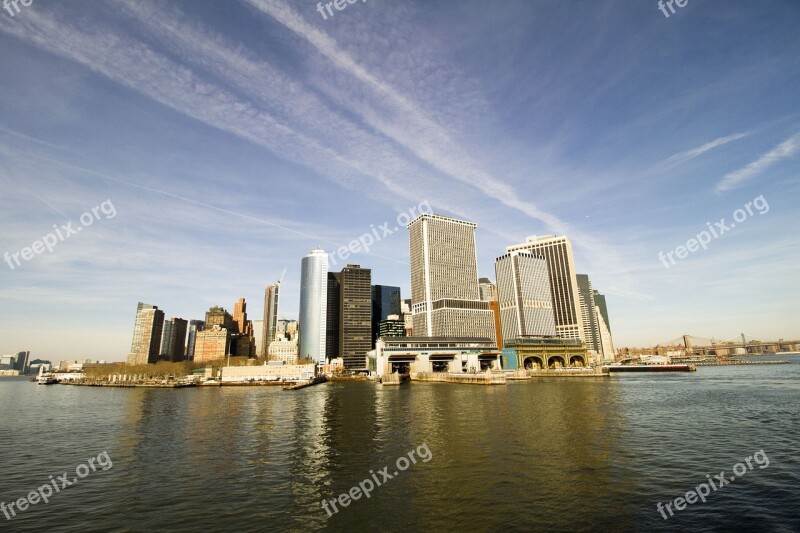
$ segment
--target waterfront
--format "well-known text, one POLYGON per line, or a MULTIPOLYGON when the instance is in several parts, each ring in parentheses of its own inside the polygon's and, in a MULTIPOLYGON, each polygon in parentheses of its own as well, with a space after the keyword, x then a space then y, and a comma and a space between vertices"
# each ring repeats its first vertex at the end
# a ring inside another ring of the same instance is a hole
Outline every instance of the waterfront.
POLYGON ((800 530, 794 503, 800 499, 800 463, 797 452, 800 387, 800 356, 783 356, 791 365, 703 367, 692 373, 617 376, 601 380, 539 379, 490 388, 425 382, 385 388, 370 382, 332 382, 291 393, 272 387, 214 387, 178 390, 39 386, 20 378, 0 379, 0 443, 1 501, 16 500, 56 476, 105 451, 114 463, 112 469, 95 473, 69 489, 3 523, 3 531, 197 531, 301 531, 318 529, 367 531, 612 530, 631 531, 800 530), (771 462, 664 521, 655 506, 681 496, 705 480, 762 449, 771 462), (329 518, 319 502, 332 499, 423 443, 430 449, 432 460, 418 463, 329 518))

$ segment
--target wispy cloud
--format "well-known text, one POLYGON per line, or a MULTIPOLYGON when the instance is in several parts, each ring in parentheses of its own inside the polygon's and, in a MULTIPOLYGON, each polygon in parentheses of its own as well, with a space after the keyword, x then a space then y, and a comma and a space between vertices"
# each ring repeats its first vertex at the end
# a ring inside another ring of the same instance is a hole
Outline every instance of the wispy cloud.
POLYGON ((685 162, 695 158, 715 148, 725 145, 729 143, 748 136, 751 132, 740 132, 716 139, 700 146, 671 156, 663 161, 660 166, 671 167, 685 162))
POLYGON ((779 161, 792 156, 800 150, 800 132, 787 139, 771 150, 746 166, 738 170, 725 175, 716 185, 715 191, 719 193, 733 189, 743 182, 756 176, 779 161))

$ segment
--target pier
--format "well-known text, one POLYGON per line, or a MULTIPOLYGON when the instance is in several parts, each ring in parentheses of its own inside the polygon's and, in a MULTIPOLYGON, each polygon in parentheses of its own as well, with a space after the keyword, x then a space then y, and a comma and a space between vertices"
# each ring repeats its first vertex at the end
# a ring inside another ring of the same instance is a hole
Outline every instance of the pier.
POLYGON ((463 373, 459 374, 455 373, 435 372, 421 372, 417 373, 412 373, 410 377, 412 381, 431 382, 439 382, 465 384, 496 385, 501 385, 506 384, 506 377, 504 373, 494 372, 472 373, 463 373))

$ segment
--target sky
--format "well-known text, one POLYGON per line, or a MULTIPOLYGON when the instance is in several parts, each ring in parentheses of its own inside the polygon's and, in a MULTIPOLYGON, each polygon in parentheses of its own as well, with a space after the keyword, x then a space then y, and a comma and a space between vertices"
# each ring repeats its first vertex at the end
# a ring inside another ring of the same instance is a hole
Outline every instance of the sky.
POLYGON ((368 0, 330 7, 304 0, 172 1, 37 1, 0 10, 0 316, 0 354, 31 350, 31 358, 123 360, 129 351, 137 301, 158 305, 168 317, 201 318, 210 306, 221 305, 232 312, 235 300, 246 297, 250 319, 262 317, 264 286, 283 277, 280 312, 282 318, 297 318, 301 258, 316 246, 332 253, 369 232, 375 241, 336 261, 372 269, 373 284, 396 285, 409 298, 408 235, 402 224, 422 209, 476 222, 479 275, 494 279, 494 259, 530 235, 567 235, 573 243, 576 268, 606 297, 615 346, 662 345, 685 334, 706 338, 800 339, 800 253, 800 3, 793 0, 719 2, 691 1, 665 16, 655 0, 593 2, 534 0, 497 2, 368 0))

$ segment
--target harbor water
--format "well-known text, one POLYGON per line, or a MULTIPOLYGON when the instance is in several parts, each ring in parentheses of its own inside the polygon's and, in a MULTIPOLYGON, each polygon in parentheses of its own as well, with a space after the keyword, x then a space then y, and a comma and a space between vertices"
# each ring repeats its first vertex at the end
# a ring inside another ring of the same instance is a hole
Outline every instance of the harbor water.
POLYGON ((615 375, 606 379, 540 379, 489 386, 416 382, 388 388, 369 382, 331 382, 291 392, 275 387, 204 387, 188 389, 127 389, 34 384, 23 378, 0 378, 0 502, 14 502, 45 485, 58 484, 59 490, 8 519, 0 514, 1 531, 462 531, 800 531, 800 452, 800 357, 782 356, 793 364, 703 367, 689 373, 615 375), (762 451, 768 462, 752 459, 746 472, 701 500, 677 510, 673 501, 724 471, 726 479, 734 475, 733 467, 762 451), (78 481, 64 489, 56 478, 66 473, 78 481), (673 502, 666 519, 656 506, 673 502), (96 467, 103 452, 110 459, 108 467, 96 467))

